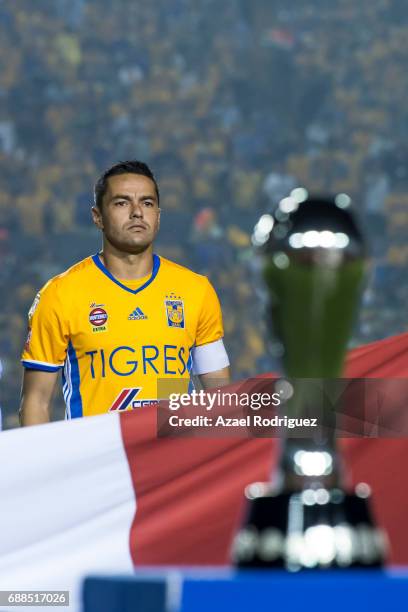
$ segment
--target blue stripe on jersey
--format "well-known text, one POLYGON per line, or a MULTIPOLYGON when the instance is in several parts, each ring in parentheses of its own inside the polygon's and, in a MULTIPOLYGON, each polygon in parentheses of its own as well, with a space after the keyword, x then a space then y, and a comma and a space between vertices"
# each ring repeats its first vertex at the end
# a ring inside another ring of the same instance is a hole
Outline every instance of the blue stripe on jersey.
MULTIPOLYGON (((189 357, 187 363, 187 369, 190 376, 192 371, 193 363, 192 351, 194 347, 194 346, 191 346, 189 350, 189 357)), ((193 381, 190 377, 188 388, 188 393, 190 394, 195 390, 195 386, 193 381)))
POLYGON ((79 372, 78 361, 75 350, 71 342, 70 341, 68 348, 67 358, 69 362, 70 375, 69 376, 71 387, 67 404, 69 405, 70 417, 75 418, 82 417, 83 415, 82 399, 80 393, 80 376, 79 372))
MULTIPOLYGON (((64 382, 63 389, 63 394, 64 400, 66 400, 68 393, 68 385, 65 383, 64 382)), ((65 377, 63 373, 63 382, 65 379, 65 377)))
POLYGON ((194 344, 189 350, 189 357, 187 363, 187 369, 190 374, 193 366, 193 362, 192 351, 194 347, 194 344))
POLYGON ((133 290, 120 282, 119 280, 114 277, 104 265, 100 259, 99 254, 92 255, 92 259, 96 266, 111 280, 120 287, 125 290, 135 295, 146 288, 147 286, 151 284, 157 275, 160 267, 160 257, 153 253, 153 266, 152 273, 149 279, 141 286, 137 289, 133 290))
POLYGON ((28 369, 44 371, 49 372, 57 372, 63 367, 61 366, 50 366, 43 364, 35 363, 23 360, 22 361, 22 365, 23 363, 24 368, 28 369))
POLYGON ((69 402, 70 396, 72 389, 70 378, 70 367, 68 356, 66 357, 64 369, 62 373, 63 391, 63 395, 66 407, 65 412, 65 418, 70 420, 71 416, 69 402))

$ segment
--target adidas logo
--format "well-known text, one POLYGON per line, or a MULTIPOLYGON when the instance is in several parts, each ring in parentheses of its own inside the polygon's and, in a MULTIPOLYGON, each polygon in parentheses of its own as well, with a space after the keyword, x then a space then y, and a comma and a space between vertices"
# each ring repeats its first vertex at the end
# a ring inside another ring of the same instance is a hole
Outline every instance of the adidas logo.
POLYGON ((138 306, 133 312, 129 315, 128 320, 141 320, 146 319, 148 318, 138 306))

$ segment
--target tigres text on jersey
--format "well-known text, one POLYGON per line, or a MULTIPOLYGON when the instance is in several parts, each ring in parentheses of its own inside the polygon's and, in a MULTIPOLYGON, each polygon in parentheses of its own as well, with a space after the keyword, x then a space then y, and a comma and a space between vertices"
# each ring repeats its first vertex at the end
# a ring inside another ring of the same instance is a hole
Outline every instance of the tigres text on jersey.
POLYGON ((98 254, 85 259, 49 281, 37 295, 29 313, 29 331, 22 357, 24 368, 55 372, 63 368, 63 389, 67 419, 120 410, 128 410, 154 403, 163 396, 160 387, 162 381, 177 381, 177 392, 187 391, 192 367, 192 348, 215 342, 223 336, 222 316, 218 298, 208 279, 154 254, 152 273, 145 278, 134 281, 116 279, 103 264, 98 254))

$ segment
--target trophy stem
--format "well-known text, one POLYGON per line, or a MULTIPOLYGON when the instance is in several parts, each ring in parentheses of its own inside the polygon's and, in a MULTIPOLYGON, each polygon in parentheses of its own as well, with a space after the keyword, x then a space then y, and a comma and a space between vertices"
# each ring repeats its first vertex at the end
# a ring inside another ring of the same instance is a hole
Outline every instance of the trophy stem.
POLYGON ((322 487, 331 488, 343 486, 343 472, 339 453, 337 452, 336 433, 336 412, 339 408, 338 402, 341 397, 341 381, 333 380, 303 378, 291 380, 292 396, 280 409, 292 417, 299 417, 315 421, 316 429, 310 429, 309 437, 293 437, 292 430, 283 430, 279 465, 281 489, 285 491, 300 491, 306 488, 318 488, 322 487))
POLYGON ((317 445, 313 440, 303 439, 289 439, 282 441, 280 459, 278 469, 280 476, 278 477, 280 490, 284 492, 293 492, 308 489, 315 489, 324 488, 328 489, 342 487, 343 481, 339 455, 333 447, 327 444, 317 445))

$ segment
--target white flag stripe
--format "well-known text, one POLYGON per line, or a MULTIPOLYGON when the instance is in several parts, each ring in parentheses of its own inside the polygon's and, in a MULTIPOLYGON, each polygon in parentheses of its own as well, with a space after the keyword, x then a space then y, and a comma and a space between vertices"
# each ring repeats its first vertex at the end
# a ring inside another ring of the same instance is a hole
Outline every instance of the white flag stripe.
POLYGON ((3 527, 0 540, 0 589, 70 590, 72 601, 69 611, 78 611, 78 589, 83 576, 94 571, 130 572, 133 568, 129 547, 129 535, 136 508, 136 502, 129 468, 121 436, 119 415, 109 414, 87 419, 80 419, 3 432, 0 438, 0 522, 3 527))

